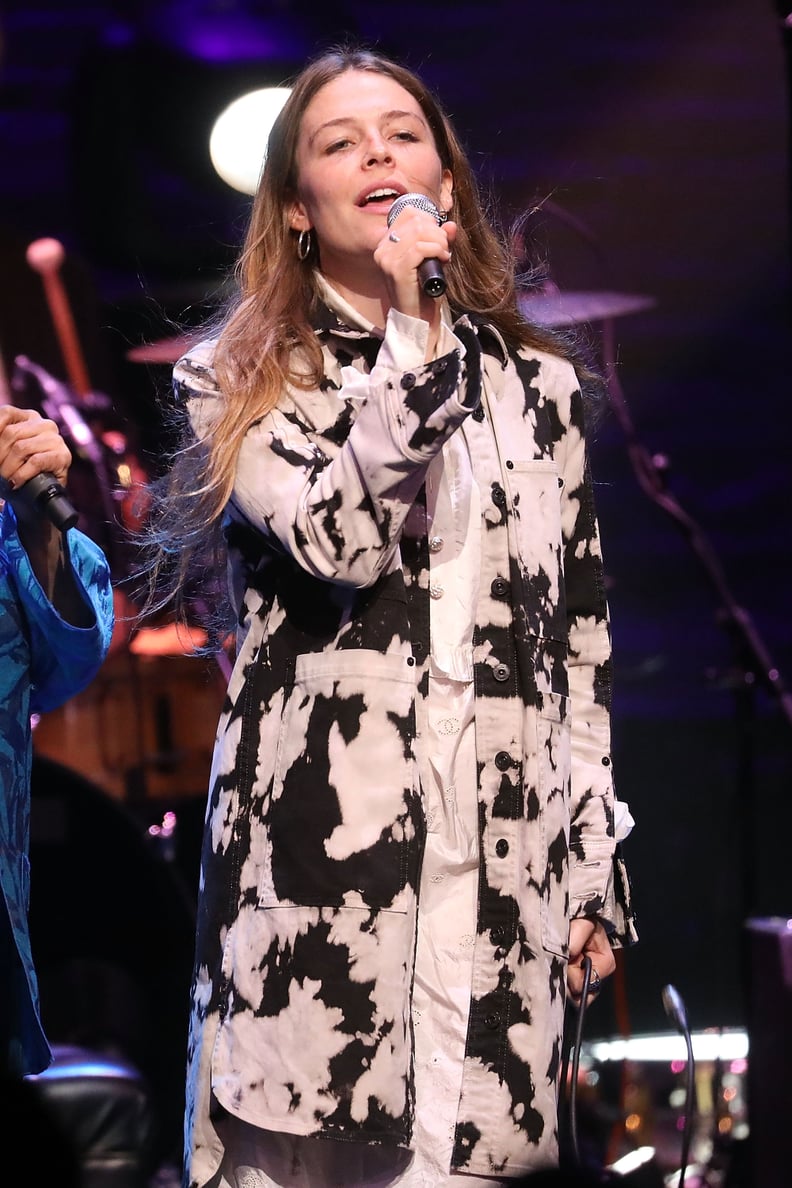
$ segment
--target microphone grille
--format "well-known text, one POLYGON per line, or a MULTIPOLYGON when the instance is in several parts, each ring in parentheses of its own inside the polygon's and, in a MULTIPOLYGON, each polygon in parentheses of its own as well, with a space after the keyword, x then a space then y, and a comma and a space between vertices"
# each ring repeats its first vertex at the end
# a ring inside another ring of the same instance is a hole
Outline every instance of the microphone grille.
POLYGON ((430 215, 440 224, 442 220, 437 208, 430 198, 420 193, 409 193, 398 196, 394 201, 387 215, 387 226, 391 226, 393 222, 406 207, 414 207, 430 215))

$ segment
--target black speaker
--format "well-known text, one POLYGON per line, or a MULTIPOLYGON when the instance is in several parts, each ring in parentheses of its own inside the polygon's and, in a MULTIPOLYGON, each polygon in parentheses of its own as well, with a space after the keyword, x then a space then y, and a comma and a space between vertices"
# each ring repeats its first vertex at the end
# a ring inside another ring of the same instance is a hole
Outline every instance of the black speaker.
POLYGON ((125 806, 71 769, 39 756, 34 758, 31 782, 31 882, 30 921, 32 948, 37 967, 44 1027, 51 1043, 85 1049, 127 1061, 142 1073, 150 1089, 155 1125, 152 1158, 156 1163, 180 1155, 195 910, 173 863, 165 860, 138 819, 125 806))

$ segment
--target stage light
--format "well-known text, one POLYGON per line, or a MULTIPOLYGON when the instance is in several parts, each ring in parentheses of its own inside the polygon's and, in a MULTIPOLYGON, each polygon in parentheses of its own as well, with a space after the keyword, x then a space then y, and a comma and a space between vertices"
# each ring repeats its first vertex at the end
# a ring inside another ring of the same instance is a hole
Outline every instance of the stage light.
POLYGON ((273 123, 290 92, 289 87, 265 87, 244 94, 228 105, 216 120, 210 134, 209 151, 212 163, 217 173, 228 185, 244 194, 254 195, 266 154, 267 140, 273 123))
MULTIPOLYGON (((662 1034, 592 1041, 586 1045, 587 1054, 600 1063, 625 1060, 639 1062, 680 1062, 680 1069, 686 1066, 686 1048, 681 1036, 662 1034)), ((728 1062, 746 1057, 748 1052, 748 1035, 743 1029, 720 1029, 693 1033, 692 1040, 694 1058, 703 1061, 722 1060, 728 1062)))
POLYGON ((625 1175, 650 1162, 655 1157, 655 1148, 651 1146, 644 1146, 631 1151, 626 1154, 610 1165, 610 1170, 617 1172, 621 1175, 625 1175))

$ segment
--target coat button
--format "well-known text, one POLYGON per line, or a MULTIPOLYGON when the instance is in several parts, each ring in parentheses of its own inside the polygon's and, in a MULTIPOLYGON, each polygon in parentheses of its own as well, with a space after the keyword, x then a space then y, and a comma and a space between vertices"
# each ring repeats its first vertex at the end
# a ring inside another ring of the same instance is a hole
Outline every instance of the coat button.
POLYGON ((432 536, 429 541, 429 549, 431 553, 437 553, 443 548, 444 542, 443 538, 440 536, 432 536))
POLYGON ((510 670, 509 666, 503 663, 499 663, 494 667, 493 672, 494 679, 500 682, 503 682, 508 680, 510 676, 510 670))
POLYGON ((495 578, 491 584, 491 592, 494 597, 501 598, 507 594, 509 587, 508 582, 502 578, 495 578))
POLYGON ((498 1014, 494 1013, 485 1017, 484 1023, 487 1028, 491 1030, 497 1030, 500 1024, 500 1018, 498 1014))
POLYGON ((499 858, 505 858, 509 852, 509 844, 506 838, 499 838, 494 849, 496 854, 499 858))
POLYGON ((496 505, 501 507, 505 505, 506 501, 506 495, 504 490, 499 484, 494 484, 492 491, 492 497, 493 501, 496 505))
POLYGON ((401 378, 401 387, 408 390, 415 386, 416 380, 416 376, 410 372, 406 372, 401 378))
POLYGON ((498 945, 504 939, 506 932, 504 925, 496 925, 490 931, 490 938, 493 944, 498 945))
POLYGON ((479 404, 473 411, 471 415, 476 422, 483 422, 485 415, 483 406, 479 404))
POLYGON ((500 751, 496 754, 494 762, 499 771, 506 771, 511 767, 512 763, 510 754, 506 751, 500 751))
POLYGON ((439 583, 431 583, 429 591, 431 599, 438 600, 444 596, 444 587, 439 583))

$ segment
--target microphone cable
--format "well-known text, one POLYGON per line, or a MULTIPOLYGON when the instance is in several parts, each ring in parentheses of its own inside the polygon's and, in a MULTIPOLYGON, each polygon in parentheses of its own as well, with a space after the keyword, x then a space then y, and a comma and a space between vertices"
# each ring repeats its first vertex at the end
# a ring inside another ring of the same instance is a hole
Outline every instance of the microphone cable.
MULTIPOLYGON (((571 1047, 572 1051, 571 1076, 567 1101, 567 1109, 569 1125, 569 1132, 574 1162, 577 1167, 582 1167, 578 1133, 577 1102, 577 1089, 584 1020, 592 970, 592 962, 590 956, 583 956, 583 983, 571 1047)), ((570 1068, 569 1045, 565 1045, 561 1073, 561 1085, 566 1086, 570 1068)))
POLYGON ((667 984, 662 991, 662 998, 664 1009, 669 1020, 683 1037, 686 1043, 687 1055, 686 1086, 684 1108, 684 1122, 680 1160, 680 1170, 674 1188, 683 1188, 689 1157, 695 1111, 695 1065, 691 1035, 683 1000, 673 985, 667 984))

